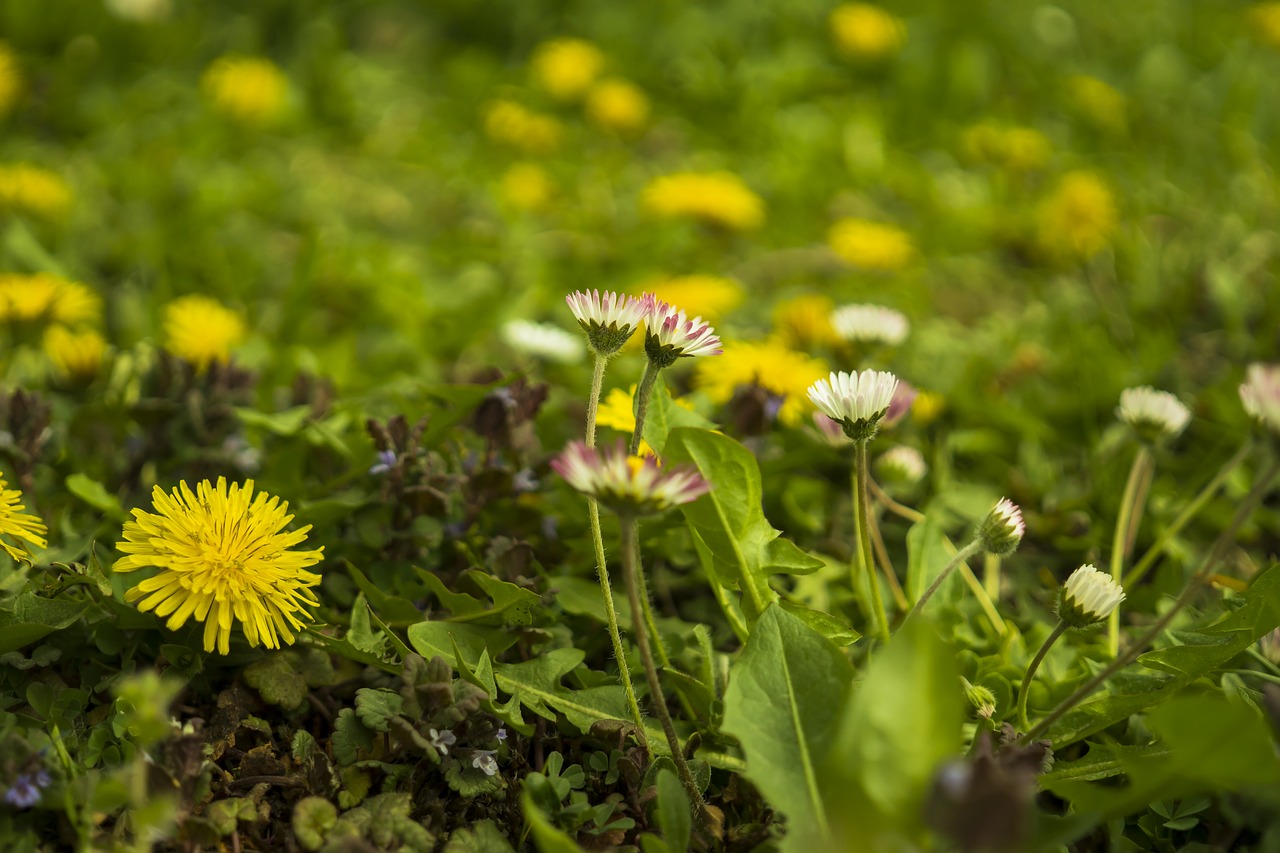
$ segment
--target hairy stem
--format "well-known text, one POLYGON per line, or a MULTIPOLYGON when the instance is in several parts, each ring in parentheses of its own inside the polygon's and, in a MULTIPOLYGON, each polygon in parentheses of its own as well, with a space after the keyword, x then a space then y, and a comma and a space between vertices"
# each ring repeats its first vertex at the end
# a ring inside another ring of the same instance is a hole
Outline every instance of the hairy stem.
POLYGON ((646 361, 635 395, 635 415, 636 423, 628 450, 629 454, 633 456, 638 455, 642 440, 649 402, 653 388, 661 368, 657 367, 652 361, 646 361))
POLYGON ((1026 708, 1027 704, 1030 685, 1039 666, 1052 646, 1068 627, 1065 622, 1059 621, 1059 623, 1047 638, 1033 658, 1027 669, 1020 689, 1018 701, 1018 717, 1020 728, 1025 731, 1029 726, 1026 708))
MULTIPOLYGON (((868 605, 872 612, 871 617, 880 640, 888 641, 889 631, 873 557, 870 530, 870 503, 868 497, 868 471, 867 440, 855 443, 853 490, 855 520, 857 561, 850 565, 861 567, 861 573, 869 589, 868 605)), ((856 591, 857 581, 856 574, 852 579, 856 591)))
POLYGON ((917 613, 922 611, 926 604, 955 569, 979 551, 982 546, 980 540, 976 538, 958 551, 934 580, 908 613, 906 618, 909 619, 917 613))
MULTIPOLYGON (((1154 459, 1147 445, 1142 443, 1133 460, 1121 500, 1120 509, 1113 536, 1110 566, 1111 576, 1117 584, 1122 584, 1124 562, 1132 543, 1131 528, 1135 531, 1140 522, 1145 491, 1140 485, 1145 480, 1149 483, 1150 469, 1154 468, 1154 459)), ((1108 618, 1108 642, 1110 654, 1114 657, 1119 651, 1119 635, 1121 607, 1117 606, 1108 618)))

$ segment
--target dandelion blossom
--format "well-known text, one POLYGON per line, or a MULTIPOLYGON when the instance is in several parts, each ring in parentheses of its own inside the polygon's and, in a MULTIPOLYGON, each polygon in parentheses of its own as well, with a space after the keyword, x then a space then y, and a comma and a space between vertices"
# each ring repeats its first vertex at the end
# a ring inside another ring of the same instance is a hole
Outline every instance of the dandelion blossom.
POLYGON ((666 175, 653 180, 643 191, 643 205, 648 212, 662 218, 692 218, 732 230, 751 230, 760 227, 764 220, 764 204, 760 197, 748 188, 738 176, 728 172, 700 173, 685 172, 666 175))
POLYGON ((248 124, 263 123, 277 117, 283 110, 287 88, 287 79, 278 66, 266 59, 240 56, 224 56, 215 61, 204 73, 201 83, 205 94, 218 110, 233 119, 248 124))
POLYGON ((683 306, 713 321, 717 320, 740 304, 745 296, 742 285, 734 279, 708 275, 695 274, 664 279, 647 283, 643 290, 652 294, 656 299, 683 306))
POLYGON ((1054 190, 1041 205, 1038 216, 1038 242, 1045 251, 1060 258, 1087 259, 1107 247, 1119 220, 1113 195, 1105 183, 1096 175, 1082 170, 1066 174, 1054 190))
POLYGON ((73 200, 71 189, 60 175, 41 167, 20 163, 0 167, 0 209, 11 210, 53 221, 63 219, 69 211, 73 200))
POLYGON ((1255 38, 1270 47, 1280 49, 1280 2, 1264 2, 1253 6, 1249 9, 1247 14, 1250 26, 1250 30, 1255 38))
POLYGON ((818 345, 831 345, 839 342, 840 337, 830 320, 835 306, 829 297, 813 294, 807 294, 779 303, 773 313, 776 332, 787 342, 793 346, 818 345))
POLYGON ((1095 126, 1103 130, 1113 132, 1123 132, 1127 124, 1125 95, 1103 81, 1084 75, 1078 75, 1069 78, 1067 82, 1069 96, 1076 110, 1095 126))
POLYGON ((556 150, 562 134, 562 127, 555 118, 531 110, 513 101, 499 100, 489 104, 486 108, 484 118, 485 133, 494 141, 533 154, 546 154, 556 150))
POLYGON ((22 84, 22 78, 17 59, 7 44, 0 42, 0 115, 7 114, 15 104, 21 94, 22 84))
POLYGON ((509 168, 501 178, 501 196, 503 201, 514 209, 524 211, 534 211, 544 208, 552 198, 555 190, 555 184, 547 171, 537 164, 529 163, 519 163, 509 168))
POLYGON ((12 274, 0 276, 0 318, 20 322, 50 321, 68 324, 95 322, 101 318, 101 299, 85 285, 45 273, 32 275, 12 274))
POLYGON ((213 299, 202 295, 188 295, 174 300, 166 306, 164 324, 167 348, 174 354, 190 362, 202 371, 214 362, 224 362, 229 359, 231 347, 240 342, 245 336, 245 325, 240 315, 213 299))
MULTIPOLYGON (((47 532, 45 524, 36 516, 26 513, 21 491, 10 488, 0 473, 0 537, 13 537, 42 548, 47 548, 47 543, 44 536, 47 532)), ((0 538, 0 547, 15 560, 30 559, 30 549, 20 542, 16 545, 12 544, 4 538, 0 538)))
POLYGON ((84 379, 94 377, 101 367, 107 348, 106 340, 97 332, 91 329, 73 330, 59 324, 46 329, 43 339, 43 349, 57 374, 65 378, 84 379))
POLYGON ((855 218, 846 218, 835 223, 828 232, 828 243, 838 256, 853 266, 868 270, 895 271, 904 268, 914 256, 914 248, 908 233, 894 226, 855 218))
POLYGON ((286 503, 261 491, 254 493, 254 481, 229 485, 221 476, 215 485, 204 479, 193 493, 184 480, 168 495, 157 485, 152 494, 155 513, 133 509, 134 519, 124 524, 123 539, 116 548, 126 555, 115 562, 113 571, 123 573, 154 566, 162 571, 126 591, 126 600, 167 619, 166 628, 177 631, 191 616, 204 623, 204 650, 229 654, 232 625, 238 620, 250 645, 277 648, 293 642, 311 616, 304 608, 320 603, 310 588, 320 583, 320 575, 305 570, 321 561, 323 548, 310 551, 290 550, 305 540, 310 525, 289 532, 283 530, 293 518, 286 503))
POLYGON ((602 81, 593 86, 587 96, 585 110, 589 119, 603 129, 620 134, 634 133, 642 128, 648 120, 650 109, 649 100, 643 91, 631 83, 621 80, 611 79, 602 81))
POLYGON ((741 387, 757 386, 782 401, 777 417, 788 426, 800 425, 810 410, 806 394, 808 387, 829 373, 825 362, 793 350, 776 339, 761 342, 737 343, 727 349, 722 357, 713 361, 700 361, 692 380, 695 387, 705 391, 713 403, 727 404, 741 387))
POLYGON ((599 75, 604 65, 604 57, 600 50, 588 41, 570 38, 560 38, 543 43, 536 50, 531 61, 531 69, 536 82, 554 97, 561 100, 574 100, 583 96, 599 75))
POLYGON ((906 41, 906 28, 900 20, 877 6, 864 3, 847 3, 837 7, 831 14, 829 21, 833 37, 840 51, 851 58, 863 60, 877 60, 898 52, 906 41))

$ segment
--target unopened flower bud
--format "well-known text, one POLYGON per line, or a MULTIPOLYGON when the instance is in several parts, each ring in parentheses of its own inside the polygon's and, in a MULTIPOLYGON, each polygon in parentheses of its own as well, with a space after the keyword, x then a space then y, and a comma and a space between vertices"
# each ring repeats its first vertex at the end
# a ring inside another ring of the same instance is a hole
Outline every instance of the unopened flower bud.
POLYGON ((1084 628, 1107 619, 1125 597, 1123 590, 1115 580, 1092 565, 1087 564, 1081 566, 1072 573, 1062 587, 1058 608, 1058 617, 1072 628, 1084 628))
POLYGON ((978 532, 978 537, 985 552, 999 556, 1008 556, 1015 551, 1024 535, 1025 527, 1020 508, 1006 498, 1001 498, 982 523, 978 532))

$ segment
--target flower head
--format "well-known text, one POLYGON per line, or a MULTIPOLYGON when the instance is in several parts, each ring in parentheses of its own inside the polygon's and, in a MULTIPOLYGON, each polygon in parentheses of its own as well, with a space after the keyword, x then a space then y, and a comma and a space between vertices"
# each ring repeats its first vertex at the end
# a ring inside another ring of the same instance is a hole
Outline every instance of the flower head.
POLYGON ((1125 95, 1110 85, 1096 78, 1083 75, 1076 75, 1067 79, 1068 94, 1074 108, 1086 119, 1096 127, 1108 132, 1123 132, 1127 124, 1125 95))
POLYGON ((654 300, 645 319, 647 328, 645 343, 646 352, 651 362, 661 369, 669 366, 681 357, 717 356, 722 354, 721 341, 714 333, 714 329, 699 317, 688 319, 684 311, 659 300, 654 300))
POLYGON ((10 805, 19 809, 27 809, 36 805, 40 800, 43 788, 47 787, 52 781, 48 773, 43 769, 34 774, 23 773, 16 776, 4 794, 3 800, 10 805))
POLYGON ((689 467, 661 468, 654 458, 630 457, 620 440, 610 449, 598 450, 574 441, 550 464, 553 470, 575 489, 597 500, 620 515, 642 515, 656 513, 697 499, 710 490, 710 485, 697 471, 689 467))
MULTIPOLYGON (((0 474, 0 536, 17 538, 40 548, 47 548, 47 543, 44 536, 47 532, 46 526, 38 517, 24 512, 23 496, 20 490, 11 489, 0 474)), ((4 538, 0 538, 0 547, 15 560, 30 559, 30 548, 21 542, 16 545, 12 544, 4 538)))
POLYGON ((1020 508, 1003 496, 988 514, 980 526, 978 532, 978 537, 985 552, 1000 556, 1007 556, 1016 550, 1025 532, 1025 525, 1020 508))
POLYGON ((876 470, 880 477, 889 482, 905 485, 912 485, 923 479, 929 467, 918 449, 907 445, 898 445, 881 455, 875 462, 876 470))
POLYGON ((538 210, 546 206, 555 192, 555 185, 547 171, 537 164, 529 163, 518 163, 510 168, 503 174, 500 187, 502 200, 517 210, 530 211, 538 210))
POLYGON ((764 220, 764 204, 760 197, 750 190, 738 176, 728 172, 700 173, 685 172, 667 175, 654 179, 643 191, 643 205, 650 213, 663 218, 692 218, 733 230, 750 230, 760 227, 764 220))
POLYGON ((496 142, 533 154, 546 154, 554 151, 559 144, 562 133, 562 126, 555 118, 531 110, 513 101, 499 100, 488 105, 485 112, 484 125, 486 134, 496 142))
POLYGON ((164 326, 167 350, 194 365, 202 372, 213 362, 224 362, 229 359, 232 346, 240 342, 245 335, 245 326, 241 316, 210 297, 199 295, 187 295, 174 300, 165 307, 164 326))
POLYGON ((830 320, 835 305, 828 297, 814 294, 807 294, 787 300, 776 305, 773 314, 776 333, 793 346, 820 345, 836 344, 840 338, 830 320))
POLYGON ((48 328, 43 337, 43 348, 56 373, 63 378, 74 379, 88 379, 96 376, 100 369, 107 349, 106 340, 97 332, 91 329, 75 331, 61 325, 55 325, 48 328))
POLYGON ((653 305, 653 297, 648 295, 638 298, 613 292, 587 291, 577 291, 565 297, 572 313, 587 336, 589 348, 600 355, 608 356, 617 352, 639 327, 653 305))
POLYGON ((7 114, 15 104, 21 94, 22 86, 22 77, 17 59, 7 44, 0 42, 0 115, 7 114))
POLYGON ((1131 426, 1145 442, 1153 442, 1177 436, 1186 428, 1191 416, 1190 410, 1172 394, 1146 386, 1123 389, 1117 411, 1118 418, 1131 426))
POLYGON ((649 100, 642 90, 630 83, 622 80, 610 79, 595 84, 588 93, 585 108, 588 118, 600 127, 618 134, 629 134, 640 130, 647 122, 650 110, 649 100))
POLYGON ((1058 607, 1058 617, 1070 627, 1082 628, 1105 620, 1125 598, 1125 593, 1119 584, 1109 575, 1099 571, 1094 565, 1086 564, 1075 570, 1068 578, 1061 590, 1058 607))
POLYGON ((0 209, 12 210, 50 220, 61 220, 69 211, 73 201, 72 191, 62 177, 51 171, 33 165, 19 164, 0 166, 0 209))
POLYGON ((895 346, 905 340, 910 328, 909 320, 900 312, 883 306, 865 304, 851 304, 836 309, 831 317, 832 326, 843 339, 859 343, 895 346))
POLYGON ((562 100, 575 100, 584 94, 599 75, 604 65, 604 57, 600 50, 592 44, 583 40, 570 38, 559 38, 541 44, 536 50, 531 61, 531 69, 538 84, 555 98, 562 100))
POLYGON ((472 760, 472 767, 480 770, 490 777, 494 776, 498 773, 498 768, 493 751, 483 750, 477 750, 472 760))
POLYGON ((967 129, 963 134, 962 143, 964 154, 971 160, 996 166, 1015 172, 1025 172, 1041 168, 1048 162, 1052 148, 1050 141, 1043 133, 1031 127, 1009 126, 985 121, 967 129))
POLYGON ((865 3, 846 3, 837 7, 830 15, 830 25, 832 34, 840 51, 847 56, 861 60, 877 60, 899 51, 906 40, 906 29, 901 21, 879 7, 865 3))
POLYGON ((457 739, 456 735, 450 730, 439 731, 434 728, 430 728, 428 732, 430 742, 433 747, 439 751, 441 755, 447 755, 450 747, 456 743, 457 739))
POLYGON ((861 269, 892 272, 902 269, 911 261, 915 252, 910 236, 903 230, 894 226, 855 218, 844 218, 835 223, 828 232, 828 243, 835 253, 846 262, 861 269))
POLYGON ((1247 367, 1246 382, 1239 387, 1239 394, 1246 413, 1259 421, 1269 430, 1280 435, 1280 364, 1267 365, 1256 363, 1247 367))
POLYGON ((119 574, 153 566, 162 570, 126 591, 126 601, 138 601, 137 608, 167 618, 166 628, 176 631, 191 617, 204 622, 204 650, 229 654, 232 623, 238 619, 251 646, 277 647, 295 642, 295 635, 312 616, 303 608, 320 603, 311 590, 322 579, 305 569, 322 561, 323 548, 309 551, 290 550, 304 541, 311 525, 287 532, 283 530, 293 518, 286 503, 259 491, 255 496, 253 480, 229 485, 222 476, 215 485, 204 479, 193 493, 184 480, 168 495, 157 485, 152 494, 155 513, 135 508, 117 548, 124 555, 112 567, 119 574))
POLYGON ((713 322, 740 304, 744 297, 743 285, 733 279, 709 275, 695 274, 661 279, 645 284, 645 291, 652 294, 654 299, 684 306, 690 311, 695 311, 713 322))
POLYGON ((276 118, 283 110, 287 88, 287 79, 278 66, 265 58, 238 56, 224 56, 214 61, 204 73, 201 82, 204 93, 217 110, 234 120, 247 124, 260 124, 276 118))
POLYGON ((12 274, 0 275, 0 318, 21 322, 50 321, 67 324, 73 324, 97 321, 101 315, 101 299, 85 285, 46 273, 38 273, 32 275, 12 274))
POLYGON ((820 412, 841 424, 847 436, 856 441, 865 441, 875 437, 879 422, 887 412, 899 382, 892 373, 868 369, 858 373, 832 372, 827 379, 820 379, 808 389, 808 396, 820 412))
POLYGON ((1068 259, 1086 259, 1106 248, 1117 225, 1118 216, 1112 192, 1099 177, 1089 172, 1075 171, 1064 176, 1053 191, 1042 203, 1038 212, 1037 241, 1050 256, 1068 259))
POLYGON ((585 350, 579 338, 554 325, 521 320, 511 320, 500 329, 503 340, 513 349, 519 352, 549 361, 565 363, 572 363, 582 359, 585 350))
POLYGON ((802 422, 809 410, 806 395, 807 388, 827 373, 828 369, 824 362, 792 349, 776 339, 758 342, 736 343, 718 360, 699 362, 693 377, 694 386, 705 391, 712 402, 719 404, 728 403, 740 388, 755 386, 781 401, 777 416, 785 425, 794 426, 802 422))

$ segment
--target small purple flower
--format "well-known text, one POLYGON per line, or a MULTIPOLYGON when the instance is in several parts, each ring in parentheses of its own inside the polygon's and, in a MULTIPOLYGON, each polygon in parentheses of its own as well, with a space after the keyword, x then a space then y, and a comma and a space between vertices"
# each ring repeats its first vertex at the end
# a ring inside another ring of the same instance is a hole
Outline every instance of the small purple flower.
POLYGON ((491 777, 496 775, 498 771, 497 763, 494 757, 495 751, 477 750, 473 758, 472 763, 473 768, 482 770, 486 775, 491 777))
POLYGON ((373 476, 378 476, 386 473, 394 467, 397 461, 397 454, 391 450, 379 451, 377 455, 378 462, 371 466, 368 473, 373 476))
POLYGON ((907 416, 918 393, 914 387, 904 381, 900 380, 891 400, 885 415, 881 422, 882 427, 889 428, 897 424, 907 416))
POLYGON ((48 775, 42 771, 34 780, 30 774, 20 774, 9 787, 3 798, 5 802, 18 809, 27 809, 33 807, 41 799, 42 777, 47 785, 48 775))
POLYGON ((512 490, 517 493, 535 492, 541 485, 530 468, 524 468, 517 472, 512 479, 512 490))
POLYGON ((449 750, 448 748, 456 743, 457 739, 455 734, 448 730, 440 732, 433 728, 428 731, 431 745, 443 755, 447 755, 449 750))
POLYGON ((499 742, 503 742, 508 738, 508 734, 505 727, 500 727, 496 733, 496 737, 499 742))

